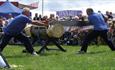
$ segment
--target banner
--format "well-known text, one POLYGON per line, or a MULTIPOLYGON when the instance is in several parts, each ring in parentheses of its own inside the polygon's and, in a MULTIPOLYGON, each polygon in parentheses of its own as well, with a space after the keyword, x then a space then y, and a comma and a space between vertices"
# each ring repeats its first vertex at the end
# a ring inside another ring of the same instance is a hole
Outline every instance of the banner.
POLYGON ((39 2, 34 2, 29 5, 36 8, 38 8, 38 6, 39 2))
POLYGON ((80 10, 66 10, 62 11, 56 11, 56 15, 58 15, 60 17, 64 17, 75 16, 79 16, 77 15, 82 14, 82 11, 80 10))

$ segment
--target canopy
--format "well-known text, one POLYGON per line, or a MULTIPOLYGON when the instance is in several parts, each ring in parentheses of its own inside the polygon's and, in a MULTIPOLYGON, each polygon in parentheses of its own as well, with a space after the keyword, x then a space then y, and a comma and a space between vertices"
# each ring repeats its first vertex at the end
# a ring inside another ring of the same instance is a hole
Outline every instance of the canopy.
POLYGON ((7 1, 1 5, 0 8, 0 15, 12 14, 14 16, 19 15, 22 11, 23 10, 15 6, 11 3, 8 1, 7 1))

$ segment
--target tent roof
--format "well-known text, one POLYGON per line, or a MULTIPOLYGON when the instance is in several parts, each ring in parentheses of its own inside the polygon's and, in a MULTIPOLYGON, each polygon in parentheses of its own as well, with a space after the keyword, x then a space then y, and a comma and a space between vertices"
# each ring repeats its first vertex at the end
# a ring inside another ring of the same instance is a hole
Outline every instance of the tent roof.
POLYGON ((0 8, 0 13, 6 14, 9 13, 17 13, 17 14, 22 12, 22 9, 19 8, 15 6, 11 3, 8 1, 7 1, 1 5, 0 8))

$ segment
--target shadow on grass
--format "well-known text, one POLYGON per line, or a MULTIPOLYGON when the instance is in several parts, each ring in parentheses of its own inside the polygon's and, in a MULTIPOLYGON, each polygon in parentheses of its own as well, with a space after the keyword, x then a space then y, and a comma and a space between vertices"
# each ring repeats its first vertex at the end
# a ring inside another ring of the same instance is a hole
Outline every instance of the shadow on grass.
POLYGON ((46 51, 42 53, 40 53, 37 55, 44 56, 58 56, 64 54, 62 53, 66 53, 67 52, 63 52, 61 51, 57 52, 57 50, 55 51, 46 51))
POLYGON ((107 52, 108 51, 100 51, 96 52, 89 52, 86 54, 99 54, 107 52))
POLYGON ((57 55, 57 56, 61 54, 62 53, 58 53, 52 52, 54 53, 43 53, 38 55, 43 56, 50 56, 57 55))
POLYGON ((12 55, 11 56, 9 55, 4 56, 7 58, 25 58, 33 56, 31 55, 25 55, 27 54, 23 55, 24 54, 20 55, 12 55))
POLYGON ((40 51, 37 51, 38 55, 42 56, 46 56, 55 55, 59 55, 63 53, 66 53, 64 52, 59 49, 56 49, 55 48, 51 49, 45 50, 40 53, 38 52, 40 51), (53 53, 53 51, 54 51, 54 52, 53 53), (57 51, 58 51, 58 52, 57 53, 57 51))

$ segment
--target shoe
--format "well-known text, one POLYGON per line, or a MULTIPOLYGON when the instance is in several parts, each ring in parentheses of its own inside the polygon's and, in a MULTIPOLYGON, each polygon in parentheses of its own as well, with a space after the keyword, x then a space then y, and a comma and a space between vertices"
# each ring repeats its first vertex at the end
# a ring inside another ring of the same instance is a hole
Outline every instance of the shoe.
POLYGON ((34 55, 36 55, 34 56, 38 55, 35 51, 31 54, 34 55))
POLYGON ((78 51, 77 54, 85 54, 87 52, 83 51, 78 51))

